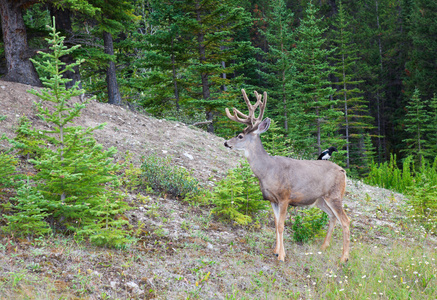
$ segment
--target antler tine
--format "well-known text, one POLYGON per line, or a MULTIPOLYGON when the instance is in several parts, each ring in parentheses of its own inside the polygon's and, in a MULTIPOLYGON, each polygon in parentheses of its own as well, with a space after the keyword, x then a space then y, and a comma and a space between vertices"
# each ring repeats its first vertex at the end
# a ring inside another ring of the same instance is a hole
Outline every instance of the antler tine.
POLYGON ((262 120, 263 115, 266 103, 267 95, 264 91, 264 101, 261 100, 262 96, 255 91, 255 95, 257 99, 256 104, 252 105, 244 89, 241 89, 243 96, 249 110, 249 114, 247 115, 241 112, 237 109, 233 107, 233 116, 230 112, 228 108, 225 109, 227 117, 232 120, 241 123, 248 125, 245 130, 255 128, 262 120), (260 106, 260 113, 258 117, 259 118, 255 118, 255 111, 258 106, 260 106))
POLYGON ((267 101, 267 94, 265 91, 262 95, 255 91, 254 93, 257 100, 256 104, 254 106, 255 110, 259 105, 260 107, 260 111, 258 117, 256 118, 253 117, 254 119, 252 123, 254 127, 260 124, 262 121, 263 116, 267 101), (263 98, 264 101, 260 100, 263 98))
POLYGON ((245 124, 251 124, 249 117, 238 110, 239 109, 233 108, 233 114, 232 116, 228 108, 225 108, 226 114, 228 118, 234 121, 245 124), (245 119, 243 119, 241 118, 237 115, 239 115, 245 119))

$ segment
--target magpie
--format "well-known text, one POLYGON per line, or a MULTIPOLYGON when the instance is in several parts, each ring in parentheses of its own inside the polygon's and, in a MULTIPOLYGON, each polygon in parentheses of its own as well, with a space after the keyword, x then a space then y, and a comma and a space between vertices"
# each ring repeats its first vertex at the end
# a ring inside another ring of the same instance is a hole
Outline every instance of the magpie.
POLYGON ((328 160, 330 159, 333 152, 338 150, 336 149, 338 148, 333 147, 329 147, 329 148, 325 150, 319 155, 318 160, 328 160))

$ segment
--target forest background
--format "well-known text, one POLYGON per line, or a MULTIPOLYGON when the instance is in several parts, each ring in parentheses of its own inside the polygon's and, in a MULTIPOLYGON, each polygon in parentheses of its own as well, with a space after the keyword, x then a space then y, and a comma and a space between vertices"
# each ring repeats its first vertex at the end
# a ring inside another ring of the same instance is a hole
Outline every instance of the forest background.
POLYGON ((48 24, 55 20, 57 30, 64 34, 66 46, 82 45, 62 58, 67 64, 82 58, 85 62, 73 72, 67 72, 63 75, 72 79, 70 87, 80 80, 81 87, 100 101, 119 105, 126 104, 141 109, 159 118, 182 121, 188 124, 203 123, 208 131, 228 138, 240 129, 224 116, 224 107, 235 107, 244 110, 240 89, 267 91, 269 96, 266 115, 276 121, 278 136, 283 136, 290 156, 313 158, 328 146, 337 146, 340 155, 334 155, 334 161, 347 168, 352 177, 368 173, 372 160, 382 163, 395 154, 402 159, 412 154, 419 166, 424 158, 432 160, 437 152, 437 54, 437 3, 432 0, 285 1, 247 0, 182 0, 178 1, 134 0, 101 1, 95 0, 44 1, 6 0, 1 2, 2 35, 0 72, 3 79, 37 86, 42 84, 30 58, 38 60, 37 51, 47 51, 48 24))

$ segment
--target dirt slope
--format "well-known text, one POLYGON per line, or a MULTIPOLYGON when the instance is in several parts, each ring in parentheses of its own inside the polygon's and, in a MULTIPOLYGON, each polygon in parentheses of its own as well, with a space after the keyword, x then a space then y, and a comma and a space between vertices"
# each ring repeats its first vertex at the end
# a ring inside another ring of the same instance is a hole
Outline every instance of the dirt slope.
MULTIPOLYGON (((324 273, 339 269, 337 262, 341 251, 341 228, 337 226, 331 248, 325 253, 319 252, 320 238, 310 245, 300 245, 293 242, 287 231, 286 244, 287 257, 284 264, 278 264, 270 252, 274 244, 274 222, 270 212, 263 212, 258 224, 248 228, 228 224, 211 215, 208 208, 189 205, 176 200, 157 197, 138 198, 135 193, 128 197, 138 208, 127 213, 131 223, 138 226, 138 243, 127 250, 103 249, 76 243, 72 240, 58 239, 37 242, 24 240, 13 245, 6 238, 0 239, 0 298, 11 299, 143 299, 155 298, 166 299, 198 298, 203 299, 235 299, 240 298, 291 299, 283 295, 295 295, 292 299, 317 299, 311 293, 323 295, 324 273), (313 282, 309 275, 321 277, 313 282)), ((84 127, 107 123, 104 129, 95 132, 96 139, 106 147, 114 146, 118 148, 117 159, 121 159, 126 151, 132 153, 135 163, 139 163, 141 156, 153 153, 163 156, 172 156, 175 163, 193 171, 193 175, 205 184, 211 184, 226 173, 228 169, 235 167, 243 156, 225 148, 223 139, 180 123, 160 120, 120 107, 91 101, 75 123, 84 127)), ((356 181, 348 180, 347 194, 344 200, 345 210, 352 221, 351 230, 352 252, 364 242, 387 246, 391 232, 400 232, 399 221, 402 217, 399 208, 404 196, 386 190, 368 186, 356 181)), ((6 120, 0 123, 0 132, 12 138, 20 116, 25 115, 37 126, 44 126, 35 115, 34 102, 39 100, 26 91, 31 87, 20 84, 0 81, 0 115, 8 116, 6 120)), ((5 141, 0 141, 0 148, 6 145, 5 141)))
MULTIPOLYGON (((153 153, 162 156, 171 156, 175 163, 193 171, 193 175, 204 182, 213 175, 223 176, 229 168, 233 168, 242 157, 238 153, 230 151, 223 146, 224 140, 214 135, 193 127, 189 127, 182 123, 160 120, 130 110, 122 107, 91 101, 84 110, 80 118, 75 119, 75 124, 85 127, 93 127, 103 123, 108 124, 101 130, 95 131, 95 138, 106 148, 113 146, 118 148, 118 158, 121 158, 128 150, 133 156, 134 160, 138 162, 141 156, 153 153)), ((0 115, 4 115, 8 118, 0 124, 0 133, 5 133, 9 137, 13 137, 20 116, 25 115, 37 126, 42 127, 43 125, 35 114, 34 102, 39 101, 39 98, 27 92, 32 86, 4 81, 0 81, 0 115)), ((0 145, 7 145, 3 140, 0 145)))

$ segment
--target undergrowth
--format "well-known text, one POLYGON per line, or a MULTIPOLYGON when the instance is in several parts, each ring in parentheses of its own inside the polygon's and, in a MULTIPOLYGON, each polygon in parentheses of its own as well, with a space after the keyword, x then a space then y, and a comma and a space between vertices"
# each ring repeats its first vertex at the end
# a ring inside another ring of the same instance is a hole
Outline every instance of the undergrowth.
POLYGON ((432 164, 424 159, 419 167, 414 165, 414 160, 412 156, 407 157, 402 164, 402 168, 397 167, 396 156, 391 156, 390 161, 379 165, 372 163, 370 172, 365 181, 368 184, 374 185, 404 193, 408 198, 407 202, 409 215, 416 222, 420 222, 427 231, 432 234, 437 233, 437 157, 432 164))
POLYGON ((144 158, 141 167, 140 181, 142 186, 146 188, 150 188, 157 193, 164 195, 170 194, 176 197, 183 198, 189 196, 198 195, 201 191, 198 180, 191 176, 190 172, 184 168, 172 164, 170 157, 166 158, 162 158, 153 154, 144 158))

